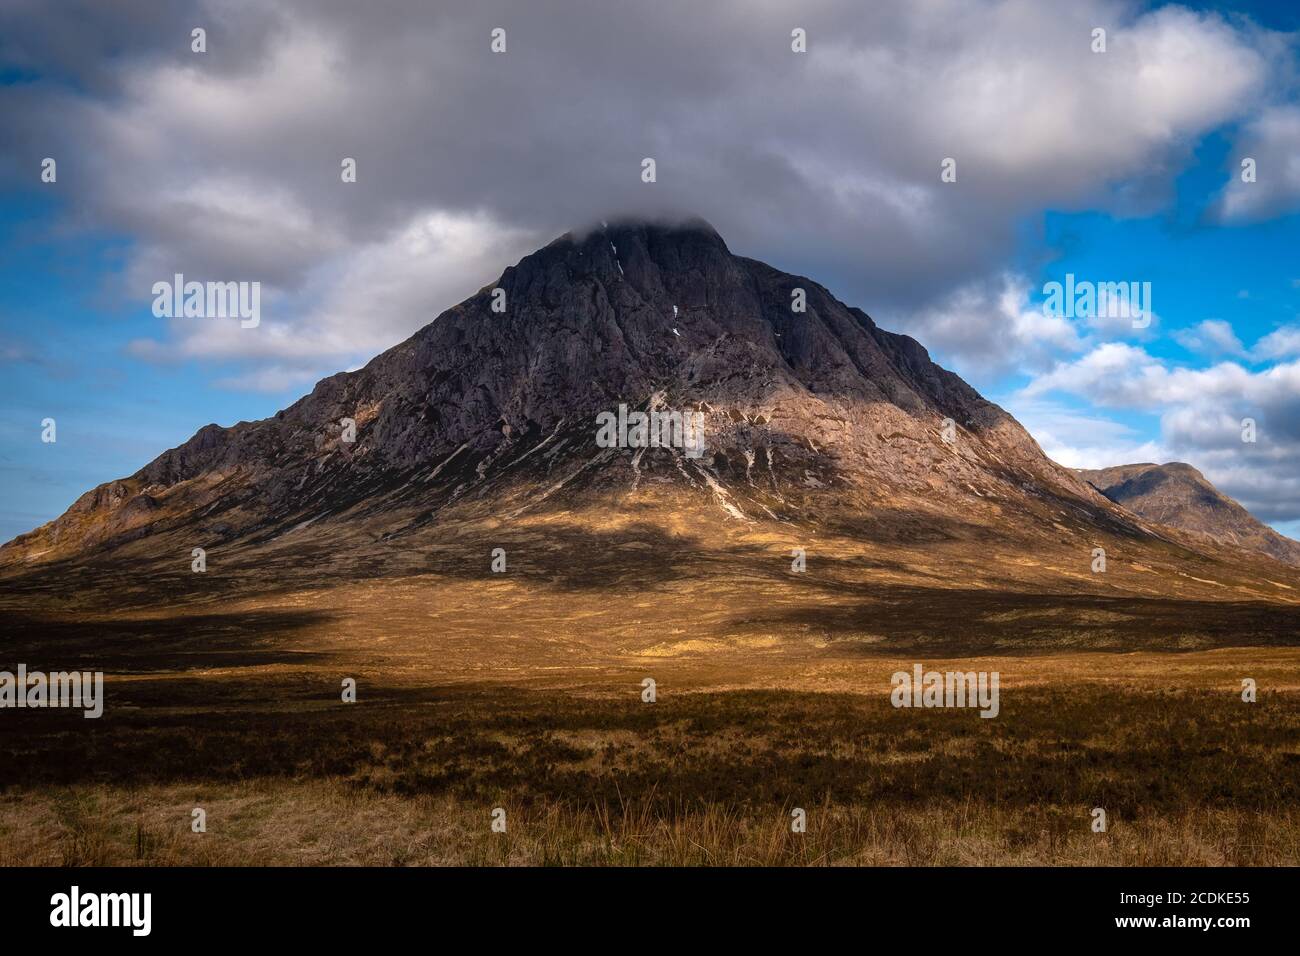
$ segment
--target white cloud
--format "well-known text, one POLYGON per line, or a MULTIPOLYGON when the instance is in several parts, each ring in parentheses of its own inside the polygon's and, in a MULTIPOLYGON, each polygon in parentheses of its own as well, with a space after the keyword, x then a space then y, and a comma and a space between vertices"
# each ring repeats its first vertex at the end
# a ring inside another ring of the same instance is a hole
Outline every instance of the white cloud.
POLYGON ((1174 331, 1173 336, 1178 343, 1190 351, 1212 357, 1244 355, 1245 349, 1229 322, 1217 319, 1207 319, 1193 327, 1174 331))
POLYGON ((1251 221, 1290 213, 1300 208, 1300 107, 1288 104, 1269 107, 1244 127, 1236 146, 1236 165, 1230 170, 1231 178, 1220 199, 1219 212, 1226 221, 1251 221), (1255 182, 1242 181, 1241 161, 1250 158, 1255 162, 1255 182))
POLYGON ((217 379, 214 383, 217 387, 240 391, 253 391, 277 393, 293 388, 308 386, 334 370, 328 369, 291 368, 279 365, 265 365, 240 375, 217 379))
POLYGON ((1048 457, 1066 467, 1096 469, 1118 464, 1168 460, 1168 453, 1159 442, 1143 439, 1133 427, 1106 417, 1068 407, 1056 402, 1016 397, 1007 403, 1007 408, 1030 432, 1048 457))
POLYGON ((1300 356, 1300 325, 1289 325, 1276 329, 1259 339, 1252 350, 1252 356, 1258 360, 1275 359, 1300 356))
POLYGON ((1076 361, 1059 363, 1050 371, 1034 379, 1024 390, 1027 395, 1035 396, 1054 391, 1076 394, 1100 406, 1153 409, 1164 405, 1239 397, 1258 402, 1273 393, 1283 392, 1291 386, 1290 379, 1296 366, 1278 366, 1256 374, 1235 363, 1223 362, 1204 369, 1172 368, 1140 347, 1122 343, 1104 343, 1076 361))
POLYGON ((306 280, 313 297, 297 301, 282 293, 263 303, 261 325, 244 329, 236 319, 174 318, 167 321, 168 335, 163 339, 137 339, 128 346, 131 353, 146 360, 163 362, 197 358, 262 360, 274 364, 218 381, 222 387, 277 391, 291 384, 307 384, 337 369, 326 362, 366 359, 397 343, 434 319, 446 306, 467 297, 500 272, 502 262, 512 262, 538 242, 536 237, 493 221, 485 215, 456 215, 422 212, 391 235, 372 243, 350 248, 322 262, 306 280))
POLYGON ((1102 408, 1138 409, 1160 414, 1160 440, 1165 459, 1185 459, 1200 469, 1215 484, 1264 520, 1292 520, 1300 518, 1300 361, 1286 362, 1253 372, 1234 362, 1222 362, 1204 369, 1172 368, 1140 347, 1108 342, 1076 360, 1061 363, 1032 381, 1018 396, 1023 401, 1043 400, 1051 393, 1071 395, 1102 408), (1255 442, 1243 440, 1245 418, 1255 422, 1255 442))
POLYGON ((1061 316, 1049 315, 1039 306, 1030 304, 1028 280, 1022 276, 1006 273, 959 287, 939 302, 906 317, 905 324, 908 330, 939 355, 952 358, 959 371, 987 376, 996 376, 1013 371, 1047 369, 1061 354, 1076 354, 1085 350, 1088 344, 1073 321, 1061 316))

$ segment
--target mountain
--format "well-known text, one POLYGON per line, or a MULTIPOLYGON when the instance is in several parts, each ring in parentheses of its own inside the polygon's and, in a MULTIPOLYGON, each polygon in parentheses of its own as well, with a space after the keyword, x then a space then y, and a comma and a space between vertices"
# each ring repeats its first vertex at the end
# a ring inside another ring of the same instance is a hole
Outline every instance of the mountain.
POLYGON ((875 586, 966 588, 1009 593, 1071 592, 1287 599, 1294 590, 1208 539, 1147 525, 1074 473, 1053 463, 1012 417, 934 361, 915 339, 880 329, 865 312, 839 302, 819 283, 734 254, 709 224, 623 221, 565 235, 506 269, 499 278, 357 371, 329 376, 299 401, 266 420, 203 428, 132 475, 89 490, 59 518, 0 547, 0 572, 10 590, 27 586, 49 598, 74 579, 106 600, 152 606, 159 601, 203 600, 414 574, 464 575, 497 546, 511 553, 514 567, 567 588, 594 587, 593 566, 637 589, 694 568, 715 589, 743 590, 784 565, 762 555, 804 547, 821 558, 819 585, 851 589, 862 571, 875 586), (603 420, 632 423, 638 412, 676 413, 702 421, 703 448, 610 446, 603 420), (210 574, 189 574, 194 548, 205 549, 210 574), (1106 575, 1092 569, 1096 547, 1109 555, 1106 575))
POLYGON ((85 493, 62 517, 11 542, 0 554, 9 562, 66 557, 183 527, 196 542, 256 538, 359 511, 371 518, 402 512, 386 532, 410 530, 448 509, 535 510, 602 493, 673 487, 672 493, 707 499, 732 519, 813 520, 829 504, 1000 502, 1011 504, 1058 500, 1097 519, 1106 503, 1090 486, 1048 460, 1018 422, 933 361, 914 339, 882 330, 863 312, 840 303, 817 283, 732 254, 712 227, 697 220, 678 226, 629 221, 560 237, 357 372, 329 376, 303 399, 269 419, 225 428, 212 424, 133 474, 85 493), (624 403, 631 409, 697 411, 703 416, 706 454, 695 459, 676 448, 625 449, 597 447, 595 417, 624 403), (356 421, 355 442, 342 441, 343 419, 356 421), (504 290, 504 312, 493 311, 494 289, 504 290), (806 311, 794 311, 796 289, 806 298, 806 311))
POLYGON ((1078 470, 1078 474, 1110 499, 1144 518, 1244 549, 1263 553, 1292 565, 1300 565, 1300 543, 1283 536, 1256 519, 1239 504, 1216 489, 1199 471, 1186 463, 1172 462, 1162 465, 1147 463, 1118 466, 1096 470, 1078 470))

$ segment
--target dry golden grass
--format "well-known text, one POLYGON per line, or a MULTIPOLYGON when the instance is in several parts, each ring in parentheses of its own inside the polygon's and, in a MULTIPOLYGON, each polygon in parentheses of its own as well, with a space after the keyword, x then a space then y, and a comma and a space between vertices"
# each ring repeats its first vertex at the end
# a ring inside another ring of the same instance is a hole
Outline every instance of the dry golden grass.
POLYGON ((84 730, 77 715, 16 712, 28 732, 0 743, 9 783, 0 798, 0 864, 81 865, 443 864, 722 865, 1292 865, 1300 863, 1300 718, 1296 692, 1268 691, 1253 705, 1228 692, 1164 691, 1084 682, 1024 683, 1003 692, 1001 716, 985 721, 973 711, 897 710, 879 693, 764 690, 665 692, 657 703, 642 703, 635 682, 619 697, 511 687, 363 688, 362 704, 326 704, 316 698, 317 679, 286 682, 261 679, 262 695, 214 714, 206 703, 227 681, 170 686, 156 679, 119 688, 128 705, 84 730), (1092 807, 1107 809, 1109 832, 1091 832, 1092 807), (498 805, 507 811, 507 833, 492 833, 490 814, 498 805), (207 811, 208 833, 189 831, 194 807, 207 811), (807 811, 807 833, 791 833, 791 809, 807 811))
POLYGON ((506 804, 506 833, 490 831, 490 804, 474 804, 449 795, 400 796, 359 790, 338 781, 265 781, 210 787, 76 787, 10 792, 0 803, 0 865, 105 866, 496 865, 675 866, 940 865, 1232 866, 1295 865, 1300 861, 1300 810, 1261 814, 1224 808, 1113 819, 1106 834, 1090 832, 1088 807, 1010 808, 972 802, 926 807, 819 806, 807 808, 807 833, 791 833, 789 806, 745 810, 714 804, 664 814, 652 799, 589 805, 548 804, 542 807, 506 804), (208 833, 190 831, 191 809, 198 804, 208 810, 208 833))
POLYGON ((651 528, 629 521, 600 530, 559 518, 405 546, 312 553, 274 543, 256 554, 210 554, 208 574, 132 568, 68 569, 4 582, 0 658, 38 669, 88 668, 106 671, 105 716, 29 710, 0 713, 0 864, 972 864, 1256 865, 1300 863, 1300 609, 1280 582, 1261 600, 1252 570, 1197 569, 1194 578, 1223 577, 1213 589, 1188 579, 1179 555, 1148 554, 1132 568, 1118 554, 1106 579, 1085 573, 1087 549, 1037 552, 1025 567, 989 553, 977 536, 954 523, 945 537, 910 544, 911 527, 860 546, 828 532, 809 544, 808 573, 790 574, 787 541, 774 531, 744 530, 708 545, 686 526, 651 528), (999 670, 1002 713, 990 721, 969 710, 897 710, 889 705, 890 675, 917 662, 935 670, 999 670), (486 555, 499 542, 510 552, 509 574, 490 575, 486 555), (808 833, 790 833, 791 808, 808 810, 808 833), (190 833, 190 810, 207 809, 208 833, 190 833), (1105 807, 1111 830, 1092 833, 1090 809, 1105 807), (359 702, 340 702, 342 678, 358 680, 359 702), (1241 678, 1259 682, 1258 703, 1241 702, 1241 678), (489 812, 506 807, 508 832, 492 833, 489 812), (642 678, 658 681, 658 702, 641 702, 642 678))

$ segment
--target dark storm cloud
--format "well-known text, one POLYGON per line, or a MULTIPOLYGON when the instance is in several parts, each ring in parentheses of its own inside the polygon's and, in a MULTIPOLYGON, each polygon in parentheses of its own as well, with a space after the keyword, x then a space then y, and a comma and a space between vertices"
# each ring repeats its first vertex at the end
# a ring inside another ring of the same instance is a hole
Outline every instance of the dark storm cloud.
MULTIPOLYGON (((143 300, 151 282, 174 273, 260 279, 282 298, 274 321, 299 345, 295 349, 179 327, 165 341, 141 344, 140 354, 238 355, 282 361, 359 354, 392 343, 498 273, 507 260, 569 228, 619 214, 696 214, 713 222, 735 250, 811 276, 895 326, 912 322, 967 287, 996 287, 1020 220, 1039 211, 1107 202, 1126 183, 1130 202, 1190 139, 1257 106, 1269 69, 1257 33, 1175 8, 1145 14, 1103 0, 1059 6, 988 2, 871 4, 745 2, 624 4, 550 0, 456 4, 287 1, 267 4, 20 4, 5 13, 5 66, 42 77, 0 91, 13 134, 4 162, 33 176, 42 156, 60 158, 60 195, 76 222, 136 240, 127 282, 143 300), (345 273, 354 284, 383 286, 371 305, 337 285, 345 273), (189 52, 189 31, 198 24, 209 29, 208 54, 189 52), (488 35, 496 26, 507 30, 507 53, 491 54, 488 35), (359 182, 340 184, 341 158, 357 159, 359 182), (807 29, 808 54, 791 52, 791 29, 807 29), (958 182, 940 183, 940 162, 957 159, 958 182), (1108 28, 1107 53, 1091 52, 1092 29, 1108 28), (657 160, 657 183, 640 181, 642 158, 657 160), (433 250, 441 259, 420 270, 403 261, 433 250), (340 314, 340 297, 358 312, 340 314)), ((1003 317, 993 308, 965 323, 993 334, 1003 317)), ((950 344, 981 340, 964 326, 950 344)), ((932 329, 958 329, 950 316, 932 329)))

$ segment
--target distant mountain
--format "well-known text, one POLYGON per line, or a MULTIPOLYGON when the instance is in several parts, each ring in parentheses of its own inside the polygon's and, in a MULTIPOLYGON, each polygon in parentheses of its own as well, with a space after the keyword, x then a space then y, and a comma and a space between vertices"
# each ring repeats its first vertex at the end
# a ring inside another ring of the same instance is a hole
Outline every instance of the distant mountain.
POLYGON ((1256 519, 1239 504, 1216 489, 1199 471, 1185 463, 1174 462, 1162 465, 1147 463, 1118 466, 1096 470, 1078 470, 1078 474, 1113 501, 1148 520, 1209 537, 1216 541, 1263 553, 1290 564, 1300 566, 1300 543, 1283 536, 1256 519))

